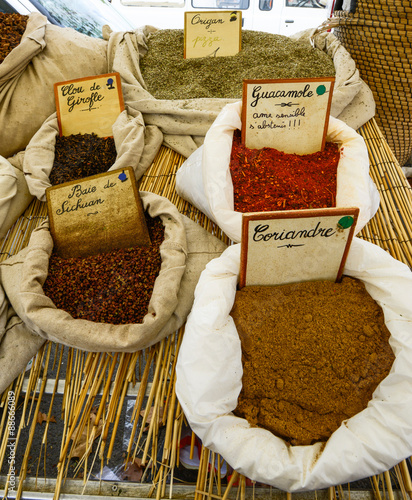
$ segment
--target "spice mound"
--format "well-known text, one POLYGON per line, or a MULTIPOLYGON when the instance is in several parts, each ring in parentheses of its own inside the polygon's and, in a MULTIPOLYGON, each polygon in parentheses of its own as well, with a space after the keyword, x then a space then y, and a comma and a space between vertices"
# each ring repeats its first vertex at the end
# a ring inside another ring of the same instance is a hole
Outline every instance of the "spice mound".
POLYGON ((0 31, 1 35, 0 48, 0 64, 12 50, 19 45, 27 25, 28 16, 22 15, 15 13, 6 13, 0 12, 0 31))
POLYGON ((323 151, 305 155, 287 154, 272 148, 252 149, 246 147, 241 143, 240 131, 236 130, 234 134, 229 167, 233 185, 234 199, 234 210, 242 213, 249 212, 323 208, 334 207, 336 203, 337 170, 340 156, 340 152, 337 143, 327 142, 323 151))
POLYGON ((184 59, 184 31, 174 29, 160 30, 150 34, 147 41, 147 53, 140 59, 140 67, 144 81, 149 92, 157 99, 225 98, 238 99, 242 97, 243 79, 314 78, 312 77, 331 77, 336 74, 332 59, 324 52, 311 46, 308 41, 297 41, 285 36, 250 30, 242 30, 242 50, 234 56, 184 59))
POLYGON ((293 445, 308 445, 318 441, 326 441, 342 422, 363 410, 371 399, 376 386, 387 376, 394 361, 394 356, 388 341, 390 334, 384 322, 383 311, 367 292, 363 282, 345 276, 341 283, 322 281, 307 282, 267 287, 252 286, 243 288, 237 293, 231 314, 236 325, 241 342, 243 370, 242 388, 234 414, 247 420, 251 425, 264 428, 293 445))
POLYGON ((56 137, 55 150, 55 156, 52 169, 49 177, 51 185, 55 185, 74 180, 78 180, 90 176, 108 171, 115 162, 117 154, 114 139, 113 137, 100 137, 93 133, 91 134, 77 134, 56 137))
POLYGON ((69 313, 72 317, 97 322, 116 324, 142 323, 144 317, 147 312, 155 281, 160 271, 161 259, 159 248, 164 238, 164 227, 159 217, 152 218, 145 212, 146 221, 152 244, 148 247, 136 247, 125 249, 120 249, 84 258, 61 258, 53 252, 50 258, 48 275, 43 287, 44 294, 52 300, 56 307, 69 313))

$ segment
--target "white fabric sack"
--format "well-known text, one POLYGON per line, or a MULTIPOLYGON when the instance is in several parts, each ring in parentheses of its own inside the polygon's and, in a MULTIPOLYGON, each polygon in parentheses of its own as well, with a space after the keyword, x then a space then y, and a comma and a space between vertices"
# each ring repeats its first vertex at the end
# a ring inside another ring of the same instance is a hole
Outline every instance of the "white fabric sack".
POLYGON ((9 159, 4 158, 0 156, 0 238, 4 238, 11 227, 28 206, 33 198, 30 193, 24 176, 22 171, 22 167, 24 152, 22 152, 9 159))
POLYGON ((331 106, 330 114, 334 117, 338 118, 343 121, 349 126, 356 129, 363 125, 375 115, 376 107, 374 98, 372 92, 368 86, 360 77, 359 71, 354 60, 348 51, 337 37, 331 32, 323 32, 323 29, 327 29, 327 22, 314 29, 305 30, 290 36, 294 40, 310 40, 314 47, 325 52, 332 58, 337 69, 335 80, 335 84, 331 106))
MULTIPOLYGON (((129 114, 126 108, 117 118, 112 127, 113 134, 117 155, 115 162, 109 169, 109 171, 130 167, 134 170, 136 180, 140 179, 150 165, 162 144, 163 137, 156 127, 146 127, 140 113, 129 114)), ((57 113, 54 113, 48 117, 30 141, 25 152, 23 167, 30 193, 42 201, 46 201, 46 189, 51 186, 49 178, 52 170, 55 156, 55 145, 59 132, 57 113)))
POLYGON ((344 268, 344 274, 362 280, 367 290, 383 309, 386 324, 391 334, 389 341, 396 358, 389 374, 377 387, 366 409, 342 423, 325 444, 318 443, 306 446, 290 446, 267 430, 250 426, 246 420, 233 415, 241 388, 242 378, 241 345, 235 325, 230 313, 234 302, 240 263, 240 244, 231 246, 218 258, 209 263, 201 276, 195 291, 195 301, 187 322, 184 336, 177 363, 176 393, 190 426, 206 447, 218 453, 236 470, 250 479, 290 492, 321 489, 375 475, 387 470, 412 454, 412 311, 409 303, 412 292, 412 275, 410 269, 377 246, 355 237, 344 268))
MULTIPOLYGON (((240 101, 225 106, 207 133, 203 145, 185 161, 176 174, 176 190, 180 196, 188 201, 208 216, 235 242, 240 242, 242 213, 234 211, 233 186, 229 166, 234 130, 241 129, 241 111, 242 105, 240 101)), ((375 214, 379 206, 380 201, 378 192, 369 175, 369 161, 368 152, 363 138, 343 122, 330 116, 326 141, 338 143, 341 151, 337 174, 337 184, 336 207, 358 207, 360 211, 355 231, 359 232, 375 214)))
POLYGON ((31 138, 48 116, 55 111, 55 98, 53 90, 53 83, 107 73, 107 43, 104 39, 93 38, 69 28, 64 28, 50 24, 45 16, 38 13, 31 13, 20 44, 11 51, 0 65, 0 154, 6 158, 24 149, 31 138))

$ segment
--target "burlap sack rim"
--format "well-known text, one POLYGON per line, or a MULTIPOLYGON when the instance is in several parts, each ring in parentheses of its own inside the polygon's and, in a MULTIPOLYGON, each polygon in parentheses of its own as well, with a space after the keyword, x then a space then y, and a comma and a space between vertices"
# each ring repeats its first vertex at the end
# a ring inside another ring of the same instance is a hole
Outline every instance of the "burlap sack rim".
MULTIPOLYGON (((30 193, 41 201, 46 201, 46 188, 51 187, 50 176, 54 163, 56 138, 60 135, 58 121, 57 112, 53 112, 44 122, 28 143, 23 163, 23 170, 30 193)), ((116 151, 116 157, 114 162, 107 171, 111 171, 132 166, 137 181, 142 176, 147 167, 139 164, 133 165, 134 160, 142 157, 145 144, 145 124, 141 114, 134 115, 129 113, 127 106, 117 117, 112 127, 116 151), (135 142, 130 144, 130 129, 135 132, 135 142)))
MULTIPOLYGON (((144 318, 142 323, 118 325, 93 322, 87 320, 74 318, 68 313, 55 307, 51 299, 44 294, 42 286, 47 276, 42 269, 41 264, 48 263, 53 245, 53 241, 50 233, 48 220, 33 231, 28 247, 15 256, 3 262, 1 266, 23 265, 21 274, 18 294, 22 302, 31 307, 23 319, 29 328, 42 337, 76 347, 80 347, 78 343, 71 340, 71 331, 83 331, 85 335, 89 332, 106 339, 114 336, 118 342, 117 347, 121 350, 123 345, 128 349, 128 331, 139 336, 139 340, 153 338, 153 343, 157 341, 156 333, 162 329, 170 319, 178 303, 178 293, 182 277, 186 268, 187 250, 186 236, 181 215, 175 206, 165 198, 152 193, 140 192, 143 205, 152 217, 161 216, 165 226, 165 240, 161 246, 162 263, 159 275, 156 279, 154 288, 148 311, 144 318), (160 292, 166 283, 170 289, 170 273, 175 273, 175 281, 172 285, 173 294, 169 292, 166 297, 160 292), (167 300, 167 314, 156 314, 165 308, 165 301, 156 299, 159 297, 167 300), (180 241, 173 240, 173 225, 176 229, 180 241), (167 214, 161 208, 165 203, 169 210, 167 214), (37 241, 44 238, 46 242, 46 247, 37 241), (47 310, 47 325, 42 321, 47 310), (26 280, 29 270, 32 277, 31 281, 26 280)), ((24 316, 20 309, 17 314, 24 316)), ((106 350, 107 346, 102 344, 102 348, 106 350)), ((7 294, 7 284, 5 286, 7 294)))

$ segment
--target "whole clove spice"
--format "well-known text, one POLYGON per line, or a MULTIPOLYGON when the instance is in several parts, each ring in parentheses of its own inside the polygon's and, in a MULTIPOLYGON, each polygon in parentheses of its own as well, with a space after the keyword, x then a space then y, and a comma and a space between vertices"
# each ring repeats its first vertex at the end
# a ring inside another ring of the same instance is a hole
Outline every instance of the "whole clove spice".
POLYGON ((55 156, 53 166, 49 178, 52 185, 55 185, 74 180, 80 179, 108 171, 115 162, 117 154, 115 144, 113 137, 100 137, 93 133, 91 134, 76 134, 65 136, 57 136, 55 146, 55 156))
POLYGON ((145 212, 146 221, 152 244, 147 247, 136 247, 116 250, 109 252, 82 258, 61 258, 53 252, 50 258, 48 275, 43 287, 44 292, 53 302, 57 308, 65 311, 75 318, 79 318, 95 322, 115 324, 131 324, 142 323, 144 317, 147 313, 150 299, 153 291, 155 280, 159 273, 161 265, 160 246, 164 238, 164 227, 160 217, 152 218, 145 212))
POLYGON ((19 45, 27 25, 28 16, 15 13, 4 13, 0 12, 0 63, 2 63, 6 57, 13 49, 19 45))

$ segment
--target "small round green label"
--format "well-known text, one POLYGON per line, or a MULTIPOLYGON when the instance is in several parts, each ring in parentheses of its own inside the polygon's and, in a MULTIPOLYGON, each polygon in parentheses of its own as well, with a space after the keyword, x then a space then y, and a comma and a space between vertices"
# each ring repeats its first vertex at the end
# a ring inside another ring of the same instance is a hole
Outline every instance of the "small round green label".
POLYGON ((346 229, 352 226, 354 219, 352 216, 343 216, 338 222, 338 227, 341 229, 346 229))
POLYGON ((316 92, 318 96, 322 95, 326 92, 326 88, 325 85, 320 85, 316 88, 316 92))

